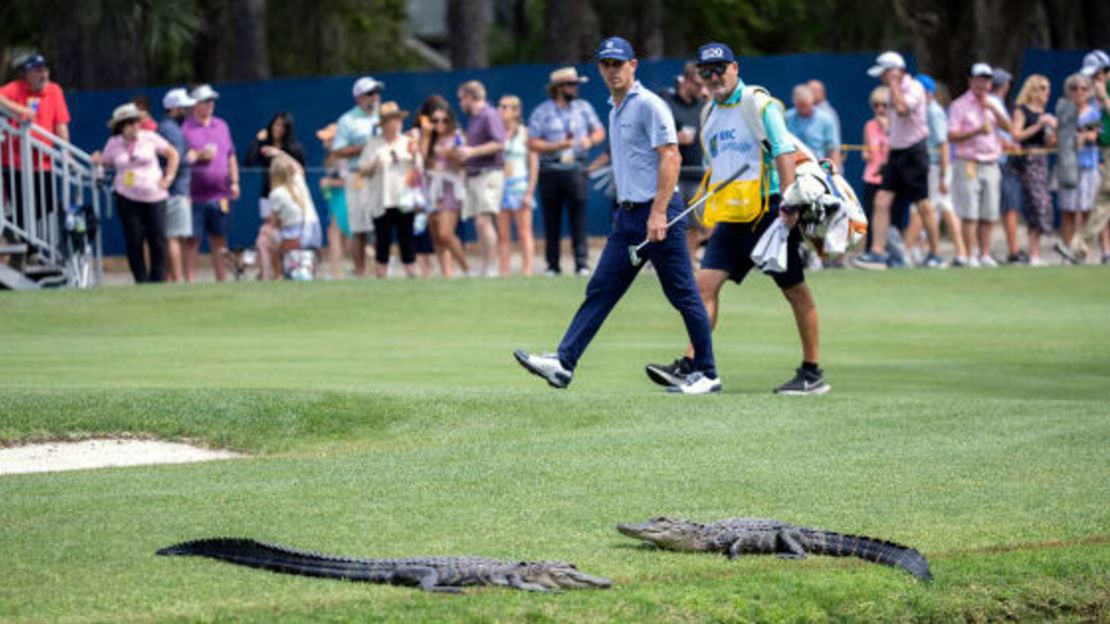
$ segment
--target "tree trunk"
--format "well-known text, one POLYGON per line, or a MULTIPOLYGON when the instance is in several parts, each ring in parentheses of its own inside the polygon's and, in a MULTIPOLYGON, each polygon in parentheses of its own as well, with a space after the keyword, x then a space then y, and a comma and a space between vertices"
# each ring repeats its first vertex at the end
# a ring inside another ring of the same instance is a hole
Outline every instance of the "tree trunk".
POLYGON ((225 36, 234 44, 223 46, 222 50, 225 56, 223 65, 227 70, 226 78, 233 80, 262 80, 270 77, 270 67, 267 47, 266 16, 266 0, 234 0, 230 5, 229 17, 225 36))
POLYGON ((895 13, 911 37, 919 68, 948 85, 954 96, 966 90, 968 70, 973 62, 982 61, 1015 72, 1020 64, 1025 38, 1029 31, 1036 8, 1037 0, 972 0, 968 3, 952 3, 945 0, 894 0, 895 13), (1004 14, 1008 19, 1000 19, 1004 14))
POLYGON ((579 62, 582 56, 582 18, 584 0, 549 0, 545 9, 545 14, 542 53, 542 60, 549 63, 572 64, 579 62))
POLYGON ((641 59, 652 60, 662 58, 664 53, 663 18, 664 13, 662 4, 662 0, 644 0, 638 4, 635 14, 635 36, 632 42, 637 55, 641 59))
POLYGON ((487 38, 489 23, 489 3, 485 0, 447 0, 447 19, 449 34, 452 66, 457 69, 480 68, 488 67, 489 59, 487 38))

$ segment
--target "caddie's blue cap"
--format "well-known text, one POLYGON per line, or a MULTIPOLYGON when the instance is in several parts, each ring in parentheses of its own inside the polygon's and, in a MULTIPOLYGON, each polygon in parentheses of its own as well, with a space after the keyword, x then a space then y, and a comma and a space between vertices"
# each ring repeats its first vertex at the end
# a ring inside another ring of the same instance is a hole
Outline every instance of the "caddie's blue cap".
POLYGON ((636 58, 632 45, 626 39, 614 36, 606 39, 601 42, 595 56, 597 60, 613 59, 614 60, 629 61, 636 58))
POLYGON ((701 65, 719 63, 730 63, 736 61, 734 53, 728 45, 721 43, 709 43, 699 47, 697 55, 696 64, 701 65))

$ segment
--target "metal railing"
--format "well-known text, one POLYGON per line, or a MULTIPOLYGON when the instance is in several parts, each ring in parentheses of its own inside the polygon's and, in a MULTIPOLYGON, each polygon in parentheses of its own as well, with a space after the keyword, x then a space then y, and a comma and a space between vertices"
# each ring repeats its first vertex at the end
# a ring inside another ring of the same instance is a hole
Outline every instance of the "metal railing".
POLYGON ((0 107, 0 183, 0 231, 7 240, 18 245, 27 245, 25 257, 41 268, 54 269, 61 275, 61 285, 85 289, 103 282, 102 241, 98 224, 103 222, 102 215, 110 206, 109 188, 98 179, 97 170, 88 153, 43 128, 0 107))

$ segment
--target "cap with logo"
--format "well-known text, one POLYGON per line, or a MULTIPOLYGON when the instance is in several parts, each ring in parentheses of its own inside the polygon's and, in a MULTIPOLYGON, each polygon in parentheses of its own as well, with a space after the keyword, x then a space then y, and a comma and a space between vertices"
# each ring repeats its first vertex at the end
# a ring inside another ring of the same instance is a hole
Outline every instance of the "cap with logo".
POLYGON ((1110 69, 1110 55, 1101 50, 1093 50, 1084 56, 1082 67, 1080 71, 1085 76, 1090 77, 1101 70, 1110 69))
POLYGON ((564 84, 579 84, 588 82, 588 78, 584 76, 579 76, 575 67, 565 67, 556 70, 550 73, 548 86, 564 84))
POLYGON ((188 108, 193 106, 197 102, 190 97, 184 88, 174 88, 167 92, 162 100, 163 108, 167 110, 175 108, 188 108))
POLYGON ((219 95, 209 84, 201 84, 192 90, 189 96, 198 103, 219 99, 219 95))
POLYGON ((898 52, 892 51, 886 51, 877 57, 874 65, 868 69, 868 75, 872 77, 879 77, 888 70, 895 69, 906 69, 906 64, 904 58, 898 52))
POLYGON ((994 71, 990 64, 979 62, 972 65, 969 74, 970 77, 984 77, 993 79, 994 75, 994 71))
POLYGON ((731 63, 736 61, 735 55, 728 45, 714 42, 703 45, 698 49, 696 64, 701 65, 720 63, 731 63))
POLYGON ((381 91, 385 88, 385 84, 367 75, 356 80, 352 88, 352 94, 354 98, 364 94, 381 91))
POLYGON ((46 66, 47 64, 45 57, 41 53, 33 52, 24 57, 18 59, 14 64, 20 70, 25 71, 46 66))
POLYGON ((612 60, 629 61, 635 59, 635 54, 632 46, 626 39, 614 36, 606 39, 601 42, 595 56, 597 60, 612 60))

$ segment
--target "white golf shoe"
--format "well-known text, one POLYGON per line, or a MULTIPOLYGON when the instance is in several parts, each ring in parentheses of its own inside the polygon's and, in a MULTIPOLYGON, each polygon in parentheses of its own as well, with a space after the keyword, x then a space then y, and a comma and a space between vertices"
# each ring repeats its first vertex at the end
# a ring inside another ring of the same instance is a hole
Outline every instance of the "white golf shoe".
POLYGON ((686 376, 685 380, 681 384, 666 388, 667 392, 671 393, 691 395, 700 395, 721 392, 722 385, 719 378, 710 378, 700 371, 695 371, 686 376))
POLYGON ((563 367, 557 355, 553 353, 539 354, 531 354, 519 349, 514 352, 515 359, 528 371, 546 380, 550 386, 561 389, 566 388, 571 381, 573 372, 563 367))

